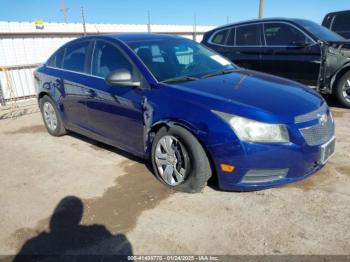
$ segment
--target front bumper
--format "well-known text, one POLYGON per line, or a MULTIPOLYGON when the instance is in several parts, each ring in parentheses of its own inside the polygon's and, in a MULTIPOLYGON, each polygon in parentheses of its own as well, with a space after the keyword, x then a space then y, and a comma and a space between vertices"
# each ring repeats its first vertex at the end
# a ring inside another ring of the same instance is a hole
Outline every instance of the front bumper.
POLYGON ((217 172, 219 188, 223 190, 242 191, 251 191, 264 189, 278 186, 302 180, 314 174, 321 169, 325 165, 321 161, 322 145, 314 146, 309 146, 305 144, 299 145, 291 143, 285 144, 271 144, 239 143, 235 144, 227 143, 214 146, 209 149, 213 156, 217 172), (245 179, 251 170, 271 170, 284 171, 285 175, 276 176, 274 180, 268 182, 269 178, 258 182, 251 180, 245 179), (220 168, 220 163, 232 165, 236 168, 233 172, 223 172, 220 168))

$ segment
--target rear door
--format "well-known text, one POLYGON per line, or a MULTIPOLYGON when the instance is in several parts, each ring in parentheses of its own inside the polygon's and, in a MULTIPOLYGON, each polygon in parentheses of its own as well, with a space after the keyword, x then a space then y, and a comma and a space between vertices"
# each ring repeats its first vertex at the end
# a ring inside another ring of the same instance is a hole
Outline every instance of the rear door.
POLYGON ((226 57, 233 62, 242 67, 251 69, 256 70, 260 70, 260 48, 262 44, 261 37, 261 27, 259 23, 253 23, 255 24, 241 25, 230 27, 216 31, 208 40, 206 44, 211 48, 226 57))
POLYGON ((260 70, 260 48, 262 44, 260 34, 261 36, 261 25, 257 23, 253 24, 241 25, 231 28, 224 47, 223 48, 222 54, 238 65, 245 68, 256 70, 260 70))
POLYGON ((298 28, 291 24, 283 22, 267 22, 263 24, 263 34, 265 45, 261 49, 261 71, 275 75, 295 80, 311 86, 317 86, 321 60, 321 51, 320 46, 307 35, 298 28))
POLYGON ((64 49, 63 59, 59 70, 61 72, 59 77, 54 80, 57 87, 60 87, 62 94, 63 113, 66 120, 67 124, 74 127, 85 128, 87 123, 86 106, 86 100, 88 96, 86 89, 87 79, 86 75, 87 69, 87 60, 91 45, 91 41, 87 40, 84 40, 67 45, 64 49))

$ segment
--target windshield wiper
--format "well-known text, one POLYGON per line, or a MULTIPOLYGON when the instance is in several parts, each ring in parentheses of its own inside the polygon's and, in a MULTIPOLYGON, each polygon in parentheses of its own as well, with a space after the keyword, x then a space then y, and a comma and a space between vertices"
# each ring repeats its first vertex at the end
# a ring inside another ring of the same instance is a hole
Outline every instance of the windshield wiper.
POLYGON ((238 69, 230 69, 228 70, 221 70, 209 73, 202 76, 201 79, 203 79, 215 76, 227 74, 231 73, 237 70, 238 69))
POLYGON ((180 82, 193 81, 198 80, 198 78, 189 76, 180 76, 182 77, 177 77, 171 78, 161 81, 163 83, 175 83, 180 82))

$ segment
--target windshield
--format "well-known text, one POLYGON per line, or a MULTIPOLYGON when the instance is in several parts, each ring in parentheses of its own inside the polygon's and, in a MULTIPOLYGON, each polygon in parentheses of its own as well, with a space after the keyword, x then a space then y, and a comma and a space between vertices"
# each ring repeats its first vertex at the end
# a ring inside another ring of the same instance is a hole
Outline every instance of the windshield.
POLYGON ((329 29, 314 22, 307 20, 300 20, 302 19, 296 21, 296 22, 307 30, 321 40, 330 41, 341 41, 345 40, 343 37, 334 32, 329 30, 329 29))
POLYGON ((220 72, 223 74, 236 69, 236 66, 230 62, 230 61, 205 47, 193 41, 185 39, 172 39, 158 40, 153 40, 129 42, 128 44, 134 51, 153 74, 158 81, 169 82, 169 83, 173 80, 191 81, 203 77, 215 76, 215 72, 220 72))

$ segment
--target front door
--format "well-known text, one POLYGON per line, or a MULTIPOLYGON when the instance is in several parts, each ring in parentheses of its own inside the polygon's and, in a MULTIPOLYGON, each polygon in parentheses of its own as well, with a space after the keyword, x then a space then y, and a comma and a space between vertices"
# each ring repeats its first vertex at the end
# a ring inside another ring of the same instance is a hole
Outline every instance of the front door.
POLYGON ((303 32, 291 24, 279 22, 263 23, 263 31, 266 44, 265 46, 261 48, 261 71, 275 75, 291 79, 312 86, 317 86, 321 60, 321 50, 319 45, 303 32))
POLYGON ((96 41, 92 57, 90 83, 88 88, 89 98, 87 101, 87 111, 89 122, 89 130, 107 142, 130 152, 141 155, 144 151, 144 138, 143 109, 142 104, 147 91, 141 87, 136 88, 134 87, 111 85, 105 82, 105 77, 110 73, 119 69, 128 69, 132 74, 134 79, 140 78, 140 74, 133 64, 130 62, 119 48, 113 44, 105 41, 96 41))

